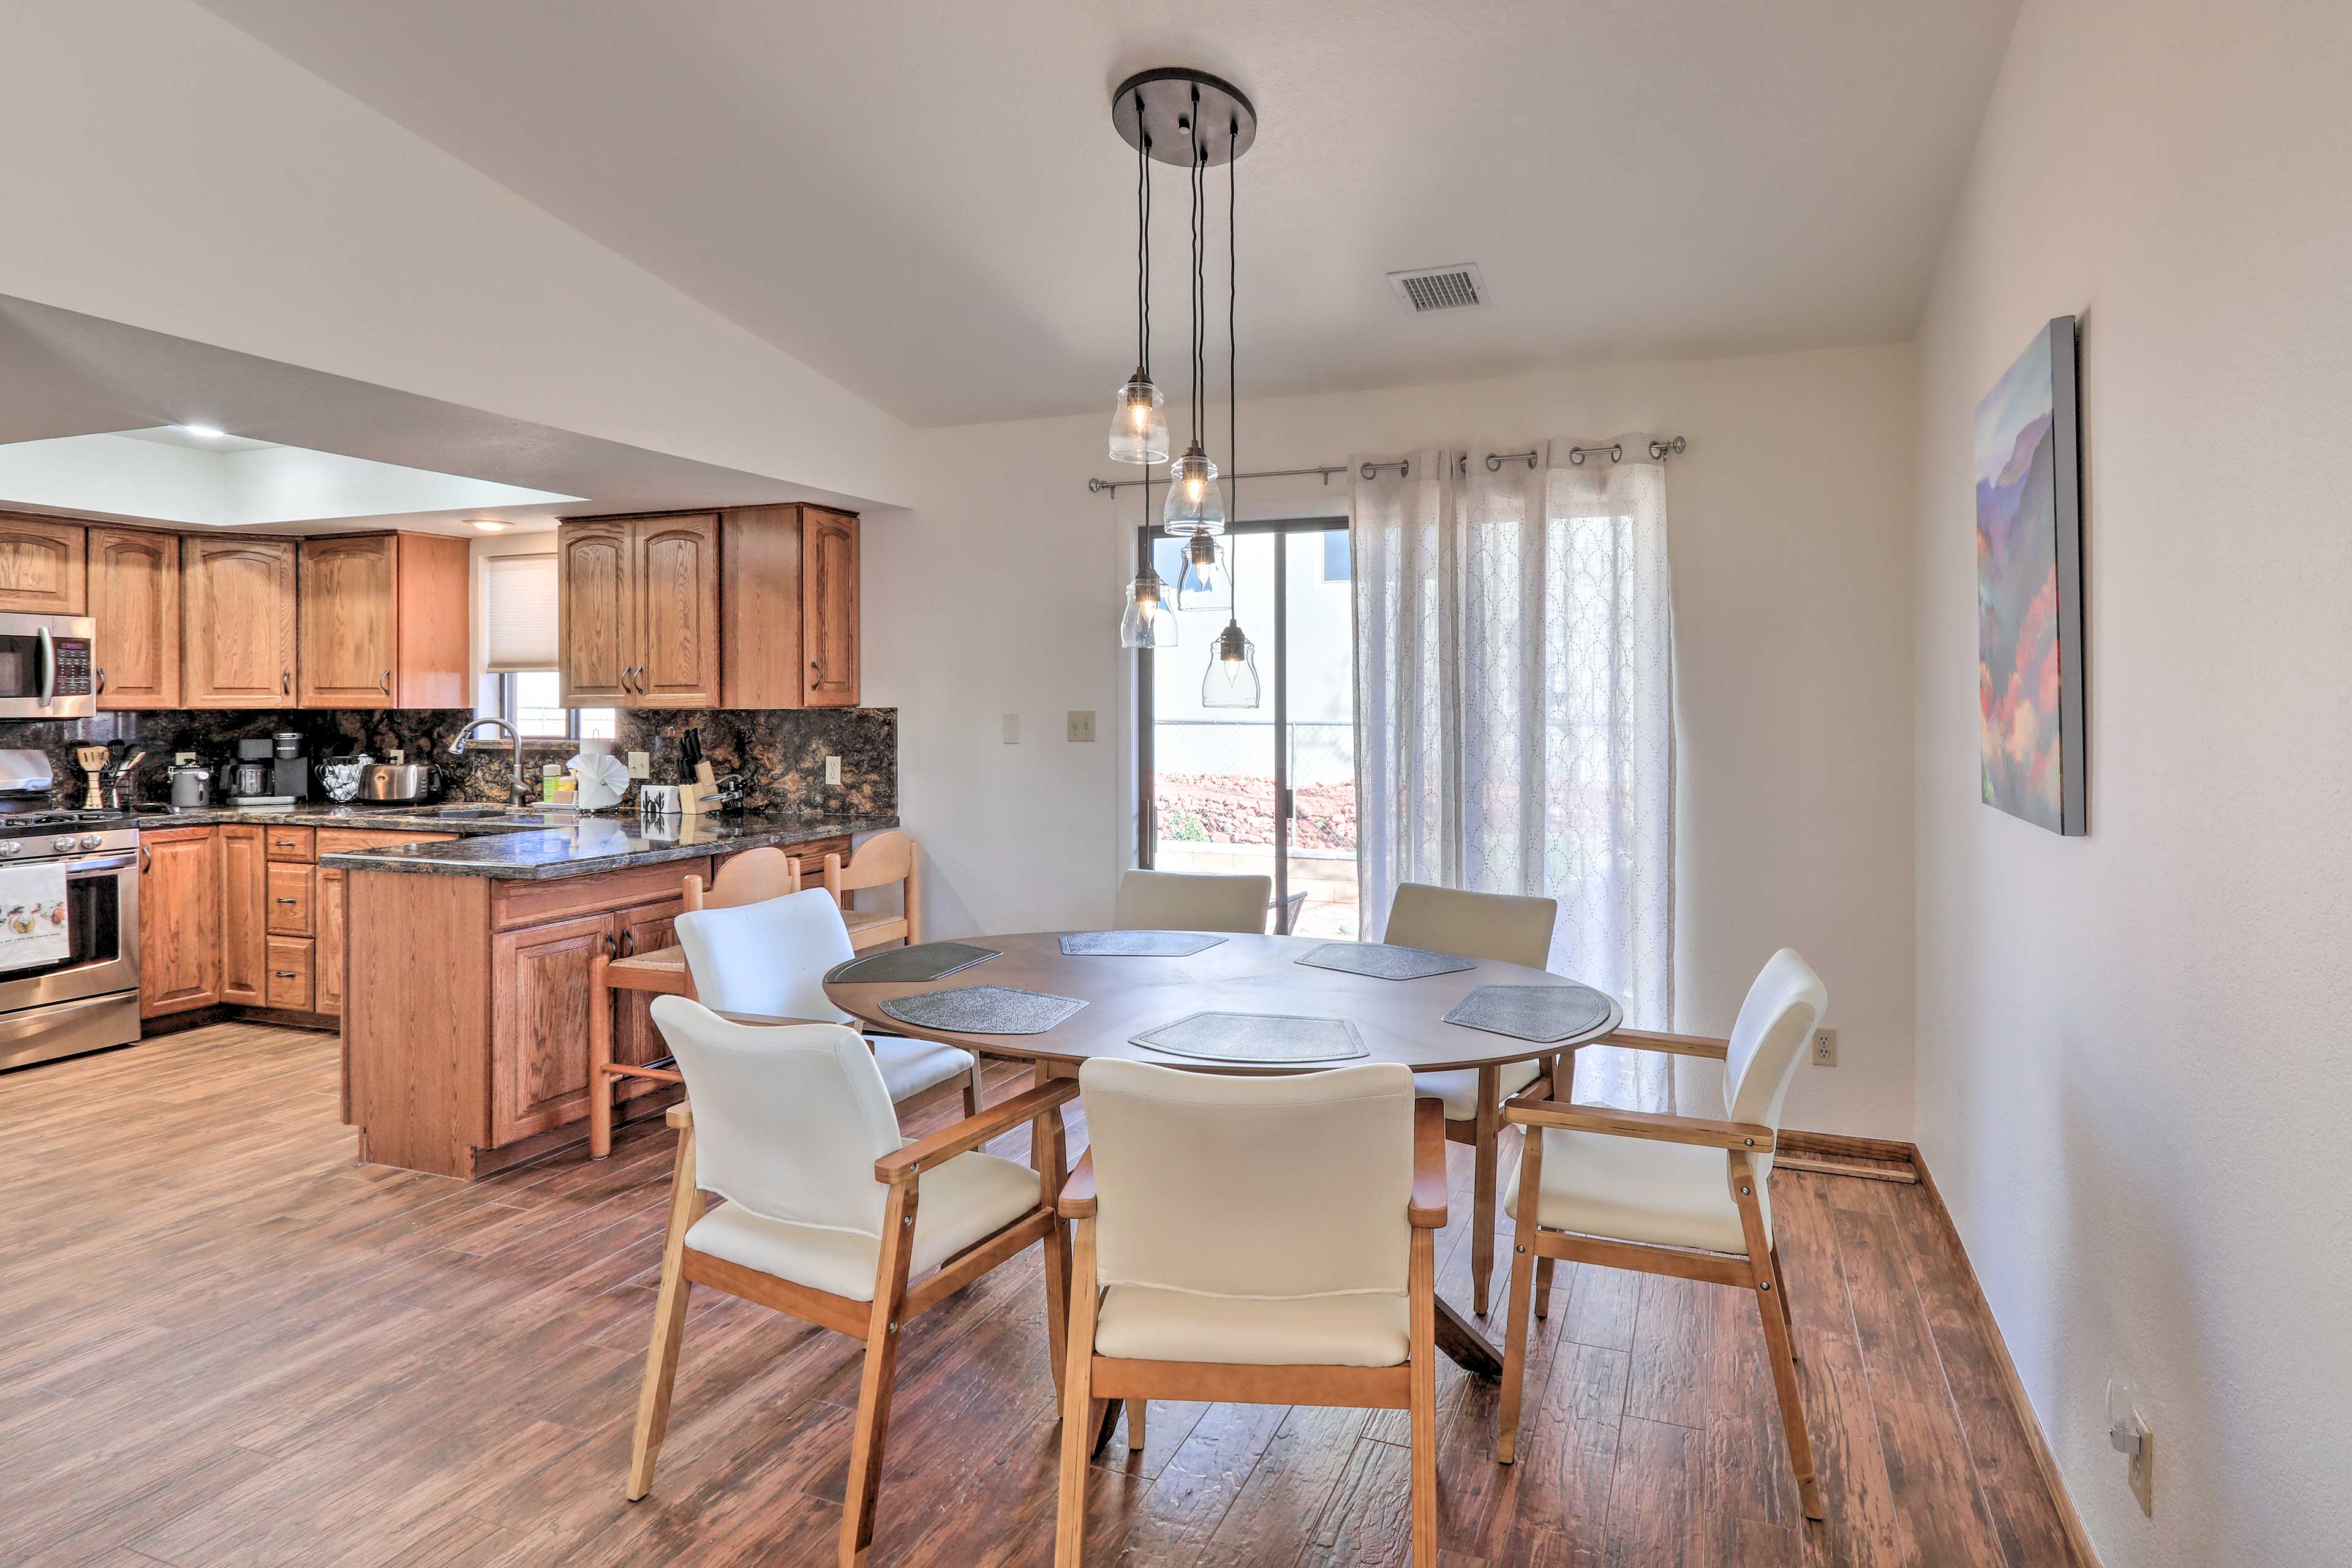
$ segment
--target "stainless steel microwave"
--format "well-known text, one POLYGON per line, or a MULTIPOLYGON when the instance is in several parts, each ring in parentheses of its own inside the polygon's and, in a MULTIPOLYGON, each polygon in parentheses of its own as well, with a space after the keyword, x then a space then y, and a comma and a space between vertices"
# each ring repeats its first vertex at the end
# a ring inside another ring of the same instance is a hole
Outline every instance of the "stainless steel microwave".
POLYGON ((94 621, 88 617, 0 613, 0 719, 70 719, 89 716, 95 712, 93 655, 94 621))

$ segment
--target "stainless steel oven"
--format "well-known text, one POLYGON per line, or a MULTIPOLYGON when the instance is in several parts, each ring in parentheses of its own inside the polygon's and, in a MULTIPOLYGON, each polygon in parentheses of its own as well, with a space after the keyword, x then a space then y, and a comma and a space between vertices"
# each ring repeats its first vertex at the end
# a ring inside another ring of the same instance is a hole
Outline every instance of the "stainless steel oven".
MULTIPOLYGON (((63 922, 67 951, 61 958, 0 972, 0 1069, 134 1041, 140 1037, 140 834, 122 812, 57 811, 47 806, 50 779, 46 756, 37 752, 0 751, 0 868, 54 862, 64 871, 63 922)), ((0 919, 18 915, 37 921, 42 903, 27 910, 0 910, 0 919)))
POLYGON ((89 716, 95 712, 96 673, 93 665, 94 622, 90 617, 0 613, 0 719, 68 719, 89 716))

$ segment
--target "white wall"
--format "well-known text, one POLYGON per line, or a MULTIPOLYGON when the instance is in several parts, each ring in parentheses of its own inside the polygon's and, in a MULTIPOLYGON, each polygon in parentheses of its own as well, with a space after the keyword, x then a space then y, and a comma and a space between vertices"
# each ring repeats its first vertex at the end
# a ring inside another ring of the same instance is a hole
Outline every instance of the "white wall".
POLYGON ((2344 436, 2352 372, 2352 117, 2345 110, 2352 9, 2294 0, 2030 0, 2015 33, 1920 337, 1916 675, 1918 1134, 2106 1568, 2344 1563, 2352 1521, 2339 1439, 2352 1395, 2352 1224, 2343 1182, 2352 925, 2352 446, 2344 436), (2048 317, 2082 318, 2090 837, 2065 840, 1979 805, 1970 408, 2048 317), (2141 1379, 2156 1434, 2152 1519, 2143 1518, 2104 1435, 2103 1392, 2109 1376, 2141 1379))
MULTIPOLYGON (((1797 1125, 1906 1138, 1911 1125, 1910 558, 1913 358, 1900 346, 1712 361, 1588 367, 1485 383, 1244 405, 1243 469, 1339 462, 1354 451, 1654 429, 1690 437, 1668 479, 1682 681, 1680 952, 1683 1027, 1727 1029, 1753 972, 1778 944, 1800 946, 1830 980, 1843 1065, 1805 1072, 1791 1101, 1797 1125)), ((1051 928, 1108 920, 1117 868, 1132 863, 1131 742, 1115 618, 1142 502, 1133 490, 1114 502, 1087 493, 1085 478, 1110 472, 1097 416, 935 431, 922 437, 916 509, 865 531, 865 700, 901 709, 902 814, 932 858, 928 895, 940 932, 1051 928), (1096 709, 1100 742, 1065 742, 1066 710, 1096 709), (1003 713, 1022 715, 1023 743, 1001 743, 1003 713)), ((1244 484, 1243 510, 1253 517, 1345 515, 1346 489, 1308 479, 1244 484)))

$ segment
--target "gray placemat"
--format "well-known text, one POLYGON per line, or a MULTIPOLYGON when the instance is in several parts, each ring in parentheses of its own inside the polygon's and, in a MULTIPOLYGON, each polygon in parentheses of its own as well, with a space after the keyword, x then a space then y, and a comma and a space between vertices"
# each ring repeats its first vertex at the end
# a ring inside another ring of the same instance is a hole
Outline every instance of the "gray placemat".
POLYGON ((1434 951, 1392 944, 1334 942, 1320 945, 1295 961, 1300 964, 1399 981, 1475 969, 1475 961, 1434 951))
POLYGON ((1472 989, 1444 1017, 1444 1022, 1539 1043, 1553 1043, 1589 1032, 1609 1019, 1616 1005, 1606 994, 1580 984, 1549 986, 1483 985, 1472 989))
POLYGON ((1004 1035, 1027 1035, 1046 1033, 1087 1005, 1080 999, 1003 986, 978 985, 900 996, 881 1003, 882 1013, 909 1026, 958 1033, 1004 1035))
POLYGON ((1268 1065, 1339 1061, 1362 1058, 1370 1054, 1354 1026, 1342 1018, 1203 1011, 1131 1037, 1131 1042, 1160 1052, 1200 1059, 1268 1065))
POLYGON ((1063 934, 1059 939, 1062 953, 1070 956, 1189 956, 1226 942, 1225 937, 1196 932, 1160 931, 1100 931, 1063 934))
POLYGON ((932 942, 854 959, 834 967, 824 976, 824 983, 875 984, 919 983, 940 979, 1001 955, 1001 951, 959 942, 932 942))

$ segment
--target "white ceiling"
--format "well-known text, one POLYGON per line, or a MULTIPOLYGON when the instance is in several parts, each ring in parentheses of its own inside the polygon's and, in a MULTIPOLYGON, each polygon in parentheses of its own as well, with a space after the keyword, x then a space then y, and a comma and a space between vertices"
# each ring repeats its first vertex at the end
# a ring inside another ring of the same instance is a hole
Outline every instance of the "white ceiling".
MULTIPOLYGON (((1248 396, 1480 377, 1569 359, 1722 353, 1898 339, 1909 335, 2017 5, 2013 0, 1815 0, 1802 7, 1713 0, 1327 0, 1081 4, 1067 0, 204 0, 233 24, 853 391, 919 426, 1085 411, 1107 402, 1132 363, 1132 156, 1109 128, 1108 96, 1129 71, 1187 63, 1226 76, 1255 99, 1263 128, 1241 168, 1243 393, 1248 396), (1477 261, 1494 300, 1480 310, 1408 318, 1383 281, 1391 269, 1477 261)), ((1162 169, 1156 184, 1155 365, 1164 384, 1181 380, 1184 198, 1180 170, 1162 169)))

